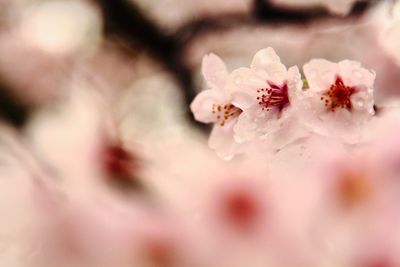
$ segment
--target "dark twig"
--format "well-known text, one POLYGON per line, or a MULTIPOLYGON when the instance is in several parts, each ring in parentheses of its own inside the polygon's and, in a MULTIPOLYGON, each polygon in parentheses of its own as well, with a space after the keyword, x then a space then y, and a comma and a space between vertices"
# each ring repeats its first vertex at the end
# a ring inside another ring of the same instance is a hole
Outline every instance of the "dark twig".
POLYGON ((12 94, 12 90, 8 88, 5 84, 0 81, 0 118, 6 121, 12 125, 17 128, 22 128, 28 120, 31 109, 27 104, 25 104, 19 99, 12 94))
POLYGON ((167 35, 147 18, 134 4, 126 0, 98 0, 104 16, 105 24, 105 32, 108 37, 112 39, 121 40, 133 49, 141 48, 146 50, 167 68, 172 74, 182 90, 186 110, 189 120, 197 126, 204 129, 204 125, 197 123, 189 110, 189 106, 196 94, 191 71, 187 66, 185 66, 181 57, 181 48, 173 37, 167 35))
MULTIPOLYGON (((325 10, 321 8, 293 9, 275 6, 266 0, 254 0, 253 5, 253 11, 251 14, 237 13, 230 13, 222 15, 197 18, 185 24, 177 30, 175 35, 177 40, 184 46, 189 44, 193 39, 204 33, 208 33, 218 31, 223 31, 231 29, 240 25, 253 26, 257 26, 274 23, 287 24, 292 23, 303 24, 322 19, 332 18, 336 17, 325 10)), ((355 3, 354 7, 346 19, 350 19, 358 17, 364 13, 371 5, 379 0, 363 1, 355 3)))
MULTIPOLYGON (((257 18, 262 21, 273 22, 285 22, 304 23, 318 19, 323 18, 333 17, 333 15, 328 12, 324 9, 319 7, 311 8, 298 9, 294 8, 293 9, 274 6, 269 0, 254 0, 254 13, 257 18)), ((373 2, 377 2, 377 0, 372 0, 368 1, 359 1, 355 3, 350 13, 347 17, 353 17, 358 16, 364 13, 367 9, 373 2)))

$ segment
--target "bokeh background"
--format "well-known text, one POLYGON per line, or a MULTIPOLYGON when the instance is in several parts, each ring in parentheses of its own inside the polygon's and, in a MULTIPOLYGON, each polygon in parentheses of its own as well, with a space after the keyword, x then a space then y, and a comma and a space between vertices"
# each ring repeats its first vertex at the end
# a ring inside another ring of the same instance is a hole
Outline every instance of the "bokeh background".
MULTIPOLYGON (((228 234, 220 239, 221 229, 214 231, 215 222, 204 228, 198 210, 213 213, 214 204, 208 193, 218 191, 222 200, 226 187, 247 188, 247 182, 228 183, 227 187, 219 185, 219 178, 243 172, 243 176, 261 177, 265 166, 255 160, 247 167, 223 162, 207 146, 209 127, 195 122, 189 108, 193 99, 205 86, 200 71, 202 56, 212 52, 222 58, 230 70, 249 65, 254 54, 260 49, 270 46, 275 49, 285 65, 302 65, 313 58, 325 58, 332 61, 348 59, 360 61, 363 66, 376 72, 375 94, 376 108, 400 95, 400 4, 392 0, 74 0, 0 0, 0 266, 4 267, 151 266, 205 266, 209 267, 264 266, 255 255, 265 255, 259 246, 247 240, 249 247, 230 247, 237 236, 228 234), (171 238, 179 244, 187 256, 201 257, 196 248, 178 239, 185 234, 176 218, 183 220, 205 248, 208 264, 198 265, 169 263, 171 238), (129 252, 126 244, 138 246, 145 244, 147 266, 129 252), (197 227, 208 234, 203 236, 197 227), (251 266, 248 259, 255 260, 251 266)), ((305 200, 304 211, 308 211, 309 193, 315 185, 314 181, 294 186, 288 178, 278 188, 276 196, 285 213, 288 229, 302 233, 300 220, 306 224, 308 213, 301 214, 290 203, 305 200)), ((282 248, 284 261, 270 266, 307 266, 290 261, 304 252, 302 244, 291 241, 288 247, 282 248), (297 252, 291 257, 286 257, 286 250, 297 252)), ((301 149, 301 153, 315 154, 335 151, 335 146, 317 143, 301 149)), ((304 167, 303 161, 288 161, 292 169, 286 171, 297 178, 296 168, 304 167)), ((278 166, 284 165, 293 151, 278 155, 274 162, 278 166)), ((256 183, 249 185, 250 195, 263 196, 256 183)), ((370 267, 399 265, 361 265, 370 267)), ((355 223, 354 230, 364 223, 355 223)), ((328 235, 337 236, 335 230, 328 235)), ((325 266, 351 266, 334 264, 325 266)), ((347 231, 342 236, 351 236, 347 231)))

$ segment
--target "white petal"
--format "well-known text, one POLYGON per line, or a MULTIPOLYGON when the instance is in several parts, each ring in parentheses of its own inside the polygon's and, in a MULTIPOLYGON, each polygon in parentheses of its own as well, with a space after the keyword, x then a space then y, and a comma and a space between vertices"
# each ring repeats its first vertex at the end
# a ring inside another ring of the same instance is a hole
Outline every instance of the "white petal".
POLYGON ((211 123, 216 121, 216 116, 212 113, 213 109, 213 105, 218 104, 225 104, 225 99, 223 93, 219 91, 215 90, 205 90, 196 96, 192 103, 191 102, 190 108, 196 120, 205 123, 211 123))
POLYGON ((346 85, 351 86, 358 86, 362 85, 365 89, 370 88, 372 88, 374 83, 375 77, 375 73, 361 67, 361 65, 359 62, 347 60, 346 60, 339 62, 340 74, 342 77, 346 85))
POLYGON ((245 113, 242 113, 239 117, 237 122, 235 126, 234 127, 234 138, 237 143, 245 143, 253 140, 256 136, 257 125, 255 123, 252 117, 245 113))
POLYGON ((303 81, 302 81, 300 72, 298 67, 297 66, 293 66, 288 69, 288 77, 289 81, 293 82, 297 89, 302 89, 303 85, 303 81))
POLYGON ((294 66, 289 68, 288 73, 288 81, 287 79, 288 87, 288 91, 290 103, 292 106, 296 106, 301 99, 304 92, 302 89, 303 87, 303 82, 301 78, 301 75, 297 66, 294 66))
POLYGON ((286 66, 282 64, 279 57, 271 47, 268 47, 257 52, 252 61, 251 66, 252 69, 265 71, 275 83, 280 83, 286 78, 287 72, 286 66))
POLYGON ((253 58, 251 65, 251 68, 259 68, 261 69, 271 64, 281 63, 279 56, 276 53, 273 48, 269 47, 258 51, 253 58))
POLYGON ((289 145, 300 139, 308 137, 311 135, 309 131, 306 130, 296 117, 292 116, 287 119, 280 125, 279 129, 271 134, 266 136, 266 145, 271 149, 281 149, 288 145, 289 145))
POLYGON ((204 56, 202 62, 202 74, 204 78, 211 88, 222 90, 223 90, 228 74, 225 64, 219 57, 214 54, 211 53, 211 54, 204 56))
POLYGON ((282 117, 278 118, 278 112, 273 110, 269 111, 262 110, 258 109, 253 109, 248 112, 244 112, 239 116, 238 121, 234 127, 234 138, 237 143, 247 143, 267 134, 270 134, 280 129, 282 122, 286 120, 291 115, 286 111, 282 112, 282 117))
POLYGON ((218 156, 226 160, 230 159, 239 152, 239 144, 235 143, 233 136, 233 127, 237 120, 233 120, 225 124, 222 128, 219 124, 215 124, 210 135, 208 143, 209 147, 215 150, 218 156))
POLYGON ((367 91, 361 91, 351 96, 350 100, 353 108, 353 112, 359 113, 363 113, 368 117, 373 115, 374 114, 374 110, 373 106, 374 104, 373 95, 367 91))
POLYGON ((303 66, 303 70, 310 88, 310 90, 318 92, 327 90, 334 82, 336 77, 339 73, 339 68, 337 64, 323 59, 314 59, 307 63, 303 66))
POLYGON ((268 86, 267 80, 269 76, 262 76, 254 70, 247 68, 239 68, 231 73, 228 80, 227 90, 232 94, 232 103, 242 109, 248 109, 253 105, 258 103, 257 96, 258 95, 257 90, 268 86))
POLYGON ((254 101, 255 97, 248 94, 244 92, 239 91, 232 93, 232 104, 238 107, 242 110, 247 110, 251 108, 251 107, 257 103, 254 101))

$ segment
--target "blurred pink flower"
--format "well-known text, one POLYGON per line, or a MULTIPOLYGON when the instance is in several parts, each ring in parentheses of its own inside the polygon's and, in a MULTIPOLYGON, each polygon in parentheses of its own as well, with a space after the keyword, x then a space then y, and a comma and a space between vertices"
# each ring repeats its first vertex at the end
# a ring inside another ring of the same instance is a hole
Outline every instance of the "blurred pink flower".
POLYGON ((398 52, 400 45, 400 1, 396 1, 392 7, 391 5, 390 15, 386 16, 386 20, 384 25, 381 29, 380 34, 378 40, 379 44, 384 52, 388 55, 397 66, 400 66, 400 57, 398 52))
POLYGON ((212 149, 216 150, 217 154, 223 158, 228 159, 234 155, 238 149, 238 145, 234 143, 233 134, 233 127, 242 111, 236 106, 232 104, 231 97, 225 89, 228 76, 226 67, 223 61, 218 56, 211 54, 204 57, 202 63, 202 73, 209 89, 202 92, 195 98, 191 105, 191 109, 196 120, 206 123, 214 123, 213 129, 209 139, 209 145, 212 149))

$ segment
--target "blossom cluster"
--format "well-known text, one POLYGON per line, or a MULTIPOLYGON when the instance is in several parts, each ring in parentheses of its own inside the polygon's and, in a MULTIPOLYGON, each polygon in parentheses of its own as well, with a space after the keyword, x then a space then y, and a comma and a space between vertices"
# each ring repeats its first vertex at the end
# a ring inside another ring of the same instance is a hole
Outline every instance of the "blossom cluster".
MULTIPOLYGON (((266 48, 256 53, 249 68, 240 68, 228 74, 223 61, 213 54, 203 57, 202 72, 209 88, 198 95, 191 105, 195 118, 201 122, 214 124, 208 145, 222 158, 230 159, 237 154, 245 154, 247 157, 238 157, 229 162, 240 165, 245 161, 252 167, 237 167, 244 169, 247 186, 252 184, 260 190, 247 195, 256 198, 261 195, 264 201, 253 205, 260 205, 257 215, 268 214, 267 219, 254 218, 252 205, 242 203, 240 219, 231 219, 236 222, 251 218, 260 223, 269 234, 267 239, 271 246, 267 250, 277 262, 270 262, 265 266, 317 266, 388 267, 400 266, 400 258, 396 252, 400 244, 400 232, 394 224, 399 223, 400 211, 398 207, 400 174, 399 169, 400 151, 397 131, 400 125, 399 103, 375 105, 373 95, 375 75, 373 71, 363 68, 360 63, 348 60, 335 63, 322 59, 314 59, 303 66, 304 80, 297 66, 286 68, 272 48, 266 48), (268 185, 254 183, 255 176, 268 185), (265 168, 260 174, 252 172, 265 168)), ((246 191, 247 187, 240 189, 246 191)))
POLYGON ((216 150, 217 154, 224 158, 229 159, 234 155, 245 151, 250 147, 258 146, 265 147, 269 150, 277 150, 300 139, 316 134, 328 136, 340 140, 345 143, 353 144, 359 142, 367 137, 364 130, 375 114, 373 96, 375 73, 362 67, 360 63, 348 60, 344 60, 338 63, 334 63, 324 59, 314 59, 304 65, 303 70, 306 79, 302 79, 298 66, 287 68, 273 49, 269 47, 261 50, 256 53, 249 68, 239 68, 229 74, 224 63, 218 56, 211 54, 204 57, 202 64, 202 73, 209 89, 200 93, 191 104, 191 109, 196 119, 201 122, 214 124, 209 141, 209 146, 216 150))

